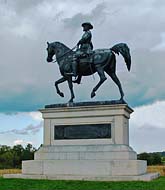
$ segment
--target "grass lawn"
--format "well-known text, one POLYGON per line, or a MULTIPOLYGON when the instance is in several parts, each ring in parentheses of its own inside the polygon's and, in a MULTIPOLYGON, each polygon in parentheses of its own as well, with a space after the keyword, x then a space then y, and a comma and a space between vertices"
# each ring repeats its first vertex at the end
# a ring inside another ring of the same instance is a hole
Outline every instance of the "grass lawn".
POLYGON ((41 180, 21 179, 5 179, 1 177, 0 178, 0 190, 36 190, 34 189, 41 190, 58 190, 62 189, 69 190, 102 190, 106 189, 111 190, 165 190, 165 177, 161 177, 158 179, 148 182, 137 181, 127 182, 104 182, 84 181, 63 181, 59 180, 55 181, 51 180, 41 180))

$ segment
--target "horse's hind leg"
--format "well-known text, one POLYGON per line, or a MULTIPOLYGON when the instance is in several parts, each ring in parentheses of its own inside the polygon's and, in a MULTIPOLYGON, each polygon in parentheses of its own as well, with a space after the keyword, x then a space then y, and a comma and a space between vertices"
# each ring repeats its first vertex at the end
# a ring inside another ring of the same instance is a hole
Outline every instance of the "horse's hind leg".
POLYGON ((95 93, 98 89, 103 83, 107 78, 106 78, 103 68, 99 67, 101 68, 97 68, 97 72, 100 78, 100 81, 98 83, 93 89, 91 93, 91 98, 92 98, 97 94, 95 93))
POLYGON ((110 76, 117 86, 118 86, 121 97, 120 100, 123 100, 124 94, 124 92, 123 92, 121 84, 115 72, 110 73, 112 72, 109 71, 106 71, 106 73, 110 76))
POLYGON ((67 79, 64 77, 61 78, 55 82, 55 85, 57 93, 58 94, 62 97, 64 97, 64 95, 60 90, 58 86, 58 84, 65 82, 67 79))

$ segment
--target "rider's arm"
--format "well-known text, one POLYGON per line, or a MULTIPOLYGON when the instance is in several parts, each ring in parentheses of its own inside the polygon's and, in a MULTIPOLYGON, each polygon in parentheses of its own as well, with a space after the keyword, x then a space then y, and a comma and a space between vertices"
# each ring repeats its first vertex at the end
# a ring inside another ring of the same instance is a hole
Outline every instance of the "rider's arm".
POLYGON ((80 41, 79 39, 79 42, 76 44, 79 45, 85 43, 86 43, 89 38, 91 38, 91 33, 89 32, 85 32, 82 37, 80 41))

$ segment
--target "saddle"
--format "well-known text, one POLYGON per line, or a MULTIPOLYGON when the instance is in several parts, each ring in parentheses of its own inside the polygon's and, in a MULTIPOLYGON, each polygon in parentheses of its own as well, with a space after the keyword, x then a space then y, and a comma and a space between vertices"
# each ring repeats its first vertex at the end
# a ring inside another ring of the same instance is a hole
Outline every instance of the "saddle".
POLYGON ((81 64, 82 63, 93 63, 93 55, 92 57, 93 54, 94 53, 90 54, 87 54, 83 56, 82 55, 79 59, 79 63, 81 64))
POLYGON ((80 65, 82 63, 91 63, 96 64, 94 65, 100 64, 104 62, 108 59, 109 55, 111 52, 111 50, 109 49, 103 49, 101 50, 99 49, 94 51, 90 54, 85 54, 85 55, 80 57, 79 60, 80 65))

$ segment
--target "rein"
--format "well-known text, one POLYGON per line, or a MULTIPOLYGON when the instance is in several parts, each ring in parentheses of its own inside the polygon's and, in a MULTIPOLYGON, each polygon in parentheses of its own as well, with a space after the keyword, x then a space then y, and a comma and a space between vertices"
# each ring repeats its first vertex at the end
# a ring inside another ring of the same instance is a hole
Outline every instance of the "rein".
MULTIPOLYGON (((77 48, 77 45, 71 49, 63 54, 63 55, 58 58, 61 58, 65 56, 65 55, 72 51, 76 48, 77 48)), ((58 62, 57 61, 57 60, 53 60, 52 63, 58 62)))

